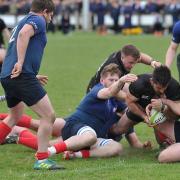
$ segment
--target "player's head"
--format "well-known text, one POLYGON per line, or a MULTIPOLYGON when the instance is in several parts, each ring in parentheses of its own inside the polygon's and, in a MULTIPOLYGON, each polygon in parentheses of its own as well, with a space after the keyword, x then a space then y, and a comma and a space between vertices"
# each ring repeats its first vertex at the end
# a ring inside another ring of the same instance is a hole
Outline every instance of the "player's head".
POLYGON ((124 66, 127 71, 131 71, 131 70, 138 61, 140 57, 140 52, 135 46, 131 45, 128 45, 124 46, 121 50, 121 60, 124 66))
POLYGON ((161 94, 163 94, 165 90, 166 90, 169 83, 171 79, 171 73, 168 67, 164 65, 162 65, 160 66, 155 68, 153 72, 152 79, 150 80, 151 82, 151 84, 155 92, 160 95, 161 94))
POLYGON ((101 76, 100 81, 105 87, 109 87, 110 86, 120 78, 121 74, 119 68, 118 70, 118 65, 117 65, 113 63, 112 63, 108 65, 104 67, 104 68, 101 73, 101 76))
POLYGON ((55 6, 52 0, 33 0, 32 3, 31 7, 31 11, 35 13, 41 13, 44 17, 47 23, 49 23, 52 19, 53 13, 55 9, 55 6))

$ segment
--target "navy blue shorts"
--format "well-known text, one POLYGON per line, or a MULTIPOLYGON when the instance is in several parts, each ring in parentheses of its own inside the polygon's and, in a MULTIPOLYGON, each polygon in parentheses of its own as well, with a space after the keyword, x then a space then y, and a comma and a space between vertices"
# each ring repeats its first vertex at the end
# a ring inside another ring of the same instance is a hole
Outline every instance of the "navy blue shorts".
POLYGON ((66 121, 65 125, 62 130, 62 136, 63 140, 65 140, 73 136, 77 135, 78 130, 82 128, 83 127, 87 126, 87 124, 83 123, 78 120, 73 119, 69 118, 68 118, 64 120, 66 120, 66 121))
POLYGON ((15 107, 18 103, 23 102, 28 106, 31 106, 35 104, 40 100, 46 95, 46 92, 41 85, 38 79, 34 76, 25 74, 22 74, 16 78, 11 79, 10 76, 9 76, 5 78, 1 78, 1 83, 4 89, 6 97, 8 107, 10 108, 15 107))
POLYGON ((126 112, 127 117, 134 122, 138 122, 137 123, 145 121, 142 119, 144 118, 142 118, 139 116, 135 114, 128 109, 126 112))

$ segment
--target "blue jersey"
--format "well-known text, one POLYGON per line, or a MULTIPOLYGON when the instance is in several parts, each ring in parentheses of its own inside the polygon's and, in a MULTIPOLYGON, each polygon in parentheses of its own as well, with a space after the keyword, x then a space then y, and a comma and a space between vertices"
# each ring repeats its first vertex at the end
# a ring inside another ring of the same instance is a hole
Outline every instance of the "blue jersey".
POLYGON ((172 41, 176 43, 177 44, 179 44, 180 42, 180 21, 178 21, 175 25, 173 29, 173 34, 172 41))
POLYGON ((25 18, 20 21, 18 25, 14 28, 10 39, 8 47, 7 54, 3 63, 1 75, 1 78, 4 78, 10 75, 12 70, 14 66, 17 61, 17 42, 18 34, 25 24, 31 24, 34 29, 35 34, 30 39, 26 52, 24 62, 22 69, 22 73, 30 74, 33 75, 37 75, 39 70, 44 49, 47 41, 46 34, 46 23, 45 19, 41 16, 38 16, 32 13, 29 13, 25 18))
POLYGON ((77 109, 68 119, 69 121, 73 120, 78 120, 84 123, 93 128, 96 132, 98 137, 104 137, 107 133, 107 132, 114 122, 117 122, 118 116, 117 117, 116 112, 118 105, 117 101, 115 98, 105 99, 99 99, 97 96, 98 92, 105 87, 103 85, 99 83, 98 85, 94 86, 94 87, 85 97, 81 102, 77 109))

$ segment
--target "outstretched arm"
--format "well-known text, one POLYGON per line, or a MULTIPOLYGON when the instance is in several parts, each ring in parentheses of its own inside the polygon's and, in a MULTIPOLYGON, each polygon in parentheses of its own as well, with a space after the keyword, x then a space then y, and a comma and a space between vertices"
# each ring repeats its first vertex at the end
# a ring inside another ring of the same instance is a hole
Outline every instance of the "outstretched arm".
POLYGON ((139 63, 141 63, 152 66, 153 68, 157 67, 161 65, 161 63, 154 59, 150 56, 144 53, 141 53, 140 60, 139 58, 139 63))
POLYGON ((176 43, 172 41, 167 51, 166 56, 165 65, 169 67, 171 66, 175 57, 177 51, 178 45, 177 43, 176 45, 176 43))
POLYGON ((113 97, 115 97, 123 87, 126 82, 132 82, 136 80, 137 80, 137 76, 133 74, 128 74, 126 75, 121 77, 117 82, 113 83, 110 87, 101 89, 98 93, 98 95, 97 93, 98 98, 103 99, 107 99, 113 97))

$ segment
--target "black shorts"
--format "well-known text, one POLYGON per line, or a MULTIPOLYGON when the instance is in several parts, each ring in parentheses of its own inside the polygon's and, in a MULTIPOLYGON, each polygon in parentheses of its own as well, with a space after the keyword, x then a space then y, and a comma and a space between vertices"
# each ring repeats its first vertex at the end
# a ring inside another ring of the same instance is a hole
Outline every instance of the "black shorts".
POLYGON ((145 121, 142 119, 144 118, 142 118, 139 116, 135 114, 128 109, 126 112, 127 117, 134 122, 138 122, 137 123, 145 121))
POLYGON ((22 74, 16 78, 11 79, 10 76, 9 76, 5 78, 1 78, 1 83, 4 89, 6 97, 8 107, 10 108, 15 107, 18 103, 22 101, 23 102, 28 106, 31 106, 35 104, 40 100, 46 95, 46 92, 41 85, 38 79, 34 76, 25 74, 22 74))
POLYGON ((180 142, 180 121, 175 121, 174 126, 174 131, 176 143, 180 142))
POLYGON ((83 127, 87 126, 87 124, 86 124, 74 119, 67 118, 66 120, 65 118, 66 122, 65 125, 62 130, 62 136, 63 140, 65 140, 73 136, 77 135, 77 133, 79 130, 80 129, 83 127))

